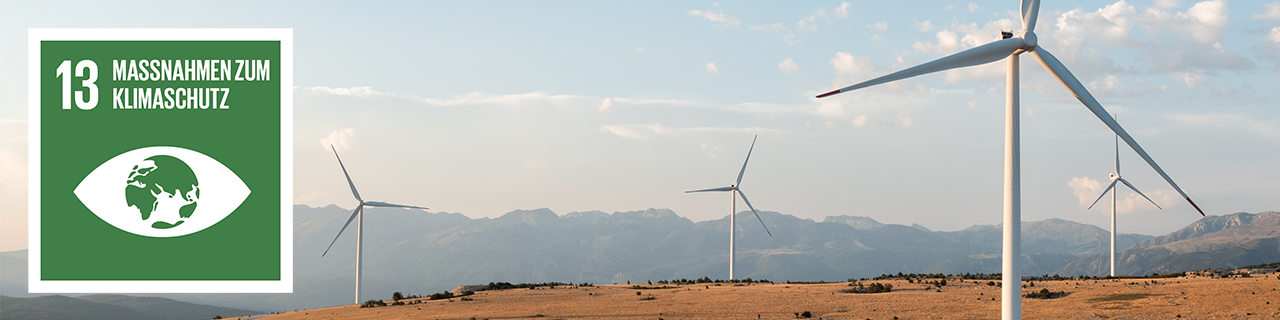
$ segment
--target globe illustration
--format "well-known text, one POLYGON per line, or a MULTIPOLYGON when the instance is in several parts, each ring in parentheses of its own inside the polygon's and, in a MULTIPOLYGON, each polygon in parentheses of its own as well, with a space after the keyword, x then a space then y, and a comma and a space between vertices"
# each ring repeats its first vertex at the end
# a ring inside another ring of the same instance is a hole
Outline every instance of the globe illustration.
POLYGON ((192 169, 180 159, 165 155, 158 155, 147 158, 132 167, 126 187, 125 195, 128 206, 137 210, 142 221, 151 222, 151 228, 162 229, 172 228, 181 224, 194 213, 199 201, 199 183, 192 169))

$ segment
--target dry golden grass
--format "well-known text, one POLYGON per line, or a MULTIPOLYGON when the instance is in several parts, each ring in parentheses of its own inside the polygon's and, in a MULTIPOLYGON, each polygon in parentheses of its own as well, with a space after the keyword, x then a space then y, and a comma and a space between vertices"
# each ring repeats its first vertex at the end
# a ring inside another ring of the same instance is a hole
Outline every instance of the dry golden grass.
MULTIPOLYGON (((821 284, 761 284, 739 285, 727 284, 669 285, 664 289, 634 289, 629 285, 611 285, 482 291, 463 301, 459 299, 429 301, 413 304, 362 309, 354 305, 291 312, 264 318, 271 320, 309 319, 587 319, 777 319, 796 319, 796 313, 808 311, 817 319, 998 319, 1000 314, 1000 288, 986 285, 986 281, 951 281, 939 292, 933 287, 903 280, 866 281, 893 284, 893 292, 874 294, 852 294, 841 292, 849 288, 847 283, 821 284)), ((1145 279, 1037 281, 1023 293, 1045 289, 1068 292, 1067 296, 1049 300, 1023 299, 1023 316, 1030 319, 1093 318, 1155 319, 1188 318, 1280 319, 1280 278, 1272 273, 1248 278, 1217 279, 1203 278, 1178 278, 1156 279, 1154 284, 1145 279)))

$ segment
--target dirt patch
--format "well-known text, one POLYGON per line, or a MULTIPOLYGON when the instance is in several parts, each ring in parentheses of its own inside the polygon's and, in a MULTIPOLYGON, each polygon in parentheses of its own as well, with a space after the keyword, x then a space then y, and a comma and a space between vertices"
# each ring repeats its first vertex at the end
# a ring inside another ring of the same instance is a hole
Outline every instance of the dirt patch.
POLYGON ((1148 297, 1155 296, 1163 296, 1158 294, 1136 293, 1128 293, 1124 294, 1114 294, 1096 298, 1089 299, 1090 302, 1100 302, 1123 301, 1127 301, 1144 299, 1148 297))

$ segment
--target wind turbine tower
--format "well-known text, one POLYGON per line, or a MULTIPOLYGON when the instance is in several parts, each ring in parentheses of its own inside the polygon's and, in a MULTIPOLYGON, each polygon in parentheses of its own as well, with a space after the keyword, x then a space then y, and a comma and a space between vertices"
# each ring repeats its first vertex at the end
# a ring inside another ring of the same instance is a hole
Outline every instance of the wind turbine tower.
POLYGON ((685 193, 706 192, 731 192, 732 196, 730 220, 730 229, 729 280, 735 279, 734 274, 735 249, 736 217, 736 199, 738 195, 741 195, 744 201, 752 211, 760 222, 769 236, 771 237, 771 232, 768 231, 767 227, 759 216, 758 213, 752 206, 743 192, 739 189, 745 169, 751 153, 753 151, 755 140, 758 136, 756 135, 750 148, 746 159, 737 179, 735 184, 725 187, 699 190, 685 191, 685 193))
POLYGON ((1021 20, 1023 28, 1019 33, 1002 32, 1000 40, 953 54, 939 59, 819 95, 820 98, 907 78, 951 69, 985 64, 1007 58, 1006 117, 1005 121, 1004 180, 1002 275, 1002 319, 1021 319, 1021 272, 1020 161, 1020 125, 1019 54, 1030 53, 1042 66, 1083 104, 1132 148, 1203 216, 1203 212, 1195 204, 1137 143, 1106 111, 1102 106, 1061 62, 1038 43, 1034 30, 1038 16, 1040 0, 1021 0, 1021 20))
POLYGON ((342 169, 353 195, 359 203, 344 225, 335 236, 335 238, 322 255, 322 257, 326 255, 343 231, 350 225, 353 220, 357 221, 356 250, 356 271, 355 294, 355 304, 361 304, 361 282, 362 262, 362 232, 363 208, 367 206, 376 207, 418 208, 426 211, 429 208, 423 207, 393 204, 384 202, 374 201, 366 201, 362 199, 340 159, 335 148, 331 145, 337 159, 342 169))

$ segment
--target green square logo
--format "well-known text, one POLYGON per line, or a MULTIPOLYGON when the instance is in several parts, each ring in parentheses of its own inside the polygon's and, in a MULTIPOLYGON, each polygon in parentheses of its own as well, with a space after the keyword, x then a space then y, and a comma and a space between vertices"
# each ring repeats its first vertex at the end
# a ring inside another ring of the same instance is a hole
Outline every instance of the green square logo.
POLYGON ((292 292, 292 30, 283 29, 31 29, 29 34, 30 214, 29 288, 31 292, 292 292))

